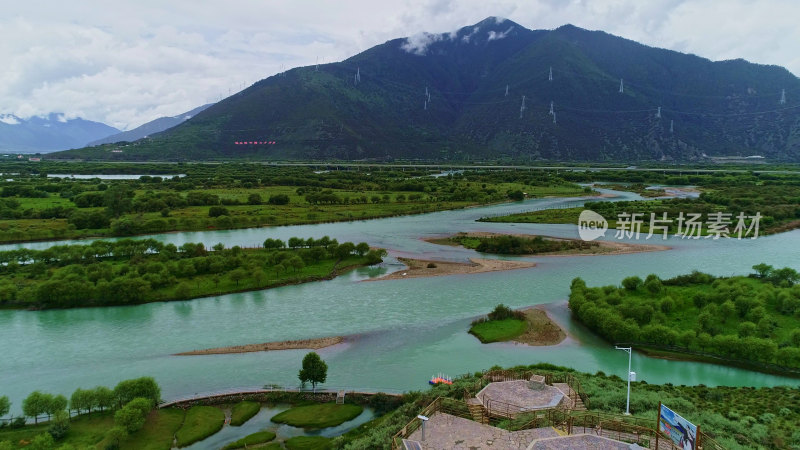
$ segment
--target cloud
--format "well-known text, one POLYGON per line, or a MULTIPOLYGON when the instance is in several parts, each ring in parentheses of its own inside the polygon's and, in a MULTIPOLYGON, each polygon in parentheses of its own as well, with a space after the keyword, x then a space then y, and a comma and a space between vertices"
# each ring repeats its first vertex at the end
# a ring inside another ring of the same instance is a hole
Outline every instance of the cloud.
POLYGON ((445 35, 441 34, 432 34, 423 32, 406 38, 405 42, 401 45, 401 49, 409 53, 420 55, 425 55, 430 45, 438 41, 442 40, 445 35))
POLYGON ((488 34, 488 41, 498 40, 507 37, 509 33, 513 30, 514 26, 510 26, 506 31, 498 33, 494 31, 490 31, 488 34))
POLYGON ((20 123, 20 122, 15 116, 11 115, 0 115, 0 122, 10 125, 15 125, 20 123))
POLYGON ((463 36, 462 39, 463 42, 468 43, 470 42, 471 38, 475 35, 480 31, 480 27, 476 26, 477 27, 473 27, 472 31, 468 34, 463 36))

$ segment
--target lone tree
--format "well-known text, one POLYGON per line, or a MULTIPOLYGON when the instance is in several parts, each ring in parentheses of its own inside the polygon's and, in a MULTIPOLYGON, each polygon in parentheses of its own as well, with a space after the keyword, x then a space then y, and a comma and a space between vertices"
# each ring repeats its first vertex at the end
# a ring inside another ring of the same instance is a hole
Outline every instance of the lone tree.
POLYGON ((325 382, 327 377, 327 364, 322 360, 318 354, 314 352, 309 352, 304 358, 302 362, 302 368, 299 372, 298 377, 302 383, 311 382, 313 391, 315 392, 316 384, 325 382))
POLYGON ((9 412, 10 408, 10 404, 11 404, 7 396, 0 396, 0 417, 4 416, 9 412))

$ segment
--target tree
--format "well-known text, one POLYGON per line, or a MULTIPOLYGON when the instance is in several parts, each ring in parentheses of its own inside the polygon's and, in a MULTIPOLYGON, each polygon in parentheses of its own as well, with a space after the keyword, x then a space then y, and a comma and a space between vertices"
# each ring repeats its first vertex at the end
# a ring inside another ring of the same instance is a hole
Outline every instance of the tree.
POLYGON ((369 245, 365 242, 360 242, 362 243, 358 243, 355 247, 355 250, 359 257, 360 256, 364 256, 370 249, 369 245))
POLYGON ((115 397, 114 392, 110 389, 104 386, 98 386, 93 389, 93 394, 95 402, 95 406, 100 408, 102 412, 105 408, 112 408, 114 405, 115 397))
POLYGON ((222 216, 226 216, 230 215, 228 209, 223 206, 214 205, 216 206, 211 206, 208 211, 208 216, 212 218, 214 218, 222 216))
POLYGON ((643 283, 642 279, 637 276, 626 277, 622 282, 622 285, 626 290, 633 291, 637 290, 643 283))
POLYGON ((287 194, 277 194, 275 195, 271 195, 269 198, 268 203, 274 205, 284 205, 288 204, 290 200, 287 194))
POLYGON ((156 382, 152 377, 142 377, 140 378, 121 381, 114 389, 115 396, 120 405, 126 404, 135 398, 140 397, 152 400, 154 404, 160 402, 160 388, 156 382))
POLYGON ((282 240, 278 239, 267 238, 264 242, 263 245, 265 249, 279 249, 285 247, 285 244, 282 240))
POLYGON ((765 264, 766 263, 762 263, 752 266, 752 267, 757 273, 757 277, 760 278, 765 278, 769 276, 773 269, 773 266, 765 264))
POLYGON ((257 193, 253 193, 248 196, 248 204, 251 205, 261 205, 263 201, 262 197, 258 194, 257 193))
POLYGON ((0 396, 0 417, 5 416, 10 410, 10 406, 11 404, 7 396, 0 396))
POLYGON ((126 184, 115 183, 106 190, 104 194, 104 199, 103 203, 109 215, 118 218, 124 213, 132 209, 132 199, 135 194, 126 184))
POLYGON ((70 426, 70 417, 68 412, 61 410, 55 413, 48 429, 48 433, 57 441, 63 439, 67 434, 69 430, 70 426))
POLYGON ((38 422, 38 416, 45 413, 47 408, 48 408, 51 396, 49 394, 45 394, 39 391, 33 391, 30 395, 23 400, 23 412, 25 416, 34 418, 36 424, 38 422))
POLYGON ((237 268, 229 273, 229 275, 230 279, 236 282, 237 287, 239 286, 239 282, 244 279, 247 278, 247 273, 244 269, 240 268, 237 268))
POLYGON ((91 410, 94 405, 94 399, 92 398, 94 393, 92 390, 85 390, 78 387, 73 393, 70 398, 69 407, 70 410, 73 410, 79 413, 83 411, 91 412, 91 410))
POLYGON ((309 352, 304 358, 302 362, 302 368, 299 372, 298 377, 302 383, 310 382, 314 391, 318 383, 325 383, 327 376, 327 365, 316 352, 309 352))
POLYGON ((47 402, 45 406, 45 412, 48 416, 48 421, 52 416, 61 411, 65 411, 68 405, 68 401, 65 396, 61 395, 51 396, 53 395, 48 395, 47 402))
POLYGON ((147 415, 152 407, 152 403, 149 399, 143 398, 136 398, 114 413, 114 421, 117 426, 125 429, 128 433, 132 433, 141 429, 144 425, 147 415))
POLYGON ((338 246, 336 250, 336 254, 337 258, 341 259, 345 259, 351 255, 355 248, 354 244, 350 242, 345 242, 338 246))
POLYGON ((644 287, 650 292, 654 294, 658 293, 662 290, 663 286, 661 281, 659 277, 654 274, 649 274, 644 283, 644 287))

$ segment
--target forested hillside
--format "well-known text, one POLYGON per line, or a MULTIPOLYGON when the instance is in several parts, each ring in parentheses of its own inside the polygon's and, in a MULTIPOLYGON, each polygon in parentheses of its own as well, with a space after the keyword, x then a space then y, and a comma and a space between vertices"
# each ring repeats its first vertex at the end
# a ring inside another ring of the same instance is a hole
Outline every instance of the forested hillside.
POLYGON ((451 33, 427 34, 392 40, 338 63, 296 68, 263 80, 218 103, 177 127, 123 149, 110 144, 55 154, 56 158, 197 160, 238 158, 255 159, 402 159, 449 160, 501 159, 517 161, 555 160, 702 160, 710 156, 762 156, 770 160, 799 160, 800 145, 800 80, 782 67, 755 65, 742 60, 715 62, 699 57, 647 46, 599 31, 589 31, 569 25, 552 30, 530 30, 505 19, 491 18, 451 33))

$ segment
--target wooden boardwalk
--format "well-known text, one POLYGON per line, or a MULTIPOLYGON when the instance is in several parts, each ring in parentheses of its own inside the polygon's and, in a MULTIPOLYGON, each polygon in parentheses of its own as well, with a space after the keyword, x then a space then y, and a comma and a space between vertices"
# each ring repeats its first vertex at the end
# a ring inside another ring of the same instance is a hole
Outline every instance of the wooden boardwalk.
POLYGON ((190 395, 172 399, 163 402, 158 405, 159 408, 166 408, 203 400, 213 400, 239 396, 264 394, 280 392, 295 393, 318 394, 325 394, 332 395, 334 398, 344 393, 348 395, 374 395, 379 393, 391 396, 401 396, 402 392, 395 390, 391 392, 376 390, 367 390, 349 387, 341 387, 329 386, 323 389, 315 389, 317 390, 286 387, 274 385, 272 387, 270 385, 263 387, 241 387, 209 392, 197 393, 190 395))

